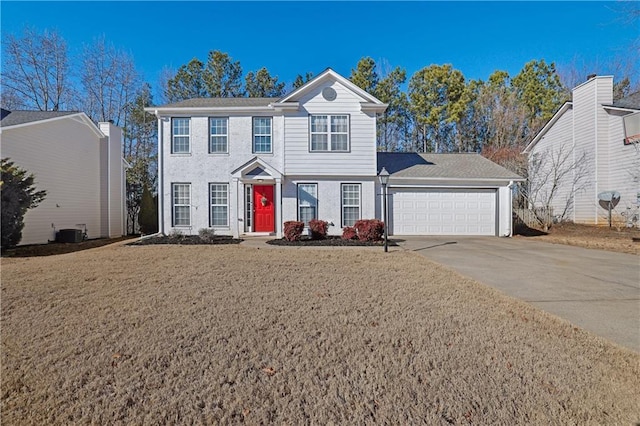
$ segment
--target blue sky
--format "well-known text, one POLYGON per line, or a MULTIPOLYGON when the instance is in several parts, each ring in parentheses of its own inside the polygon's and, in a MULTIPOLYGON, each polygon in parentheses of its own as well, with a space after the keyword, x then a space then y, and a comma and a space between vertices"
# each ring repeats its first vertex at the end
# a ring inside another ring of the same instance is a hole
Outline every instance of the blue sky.
POLYGON ((131 53, 145 80, 156 86, 160 70, 165 66, 177 68, 194 57, 205 60, 209 50, 222 50, 241 62, 244 73, 266 66, 272 74, 287 82, 308 71, 317 73, 330 66, 346 77, 362 56, 405 68, 409 77, 416 71, 431 64, 451 63, 469 79, 485 79, 496 69, 506 70, 513 76, 531 59, 543 59, 561 64, 578 63, 603 63, 625 54, 640 34, 639 22, 625 22, 616 2, 280 2, 167 2, 35 2, 2 0, 1 7, 2 32, 20 33, 25 24, 40 29, 55 28, 66 40, 72 54, 80 54, 83 45, 102 35, 109 41, 131 53))

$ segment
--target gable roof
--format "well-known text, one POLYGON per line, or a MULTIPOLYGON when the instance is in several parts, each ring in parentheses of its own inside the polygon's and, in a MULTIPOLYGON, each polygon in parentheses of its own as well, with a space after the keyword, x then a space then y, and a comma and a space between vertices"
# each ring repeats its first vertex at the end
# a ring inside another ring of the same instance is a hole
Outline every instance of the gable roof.
POLYGON ((164 105, 161 108, 204 108, 227 107, 267 107, 272 103, 278 101, 279 98, 250 98, 223 98, 217 97, 219 98, 193 98, 170 104, 164 105))
POLYGON ((524 180, 520 176, 476 153, 454 153, 448 154, 420 153, 401 153, 379 152, 377 156, 378 174, 383 167, 389 172, 392 178, 443 179, 486 180, 524 180))
POLYGON ((564 114, 568 110, 572 109, 574 103, 570 102, 565 102, 560 108, 544 126, 534 137, 531 141, 526 147, 523 151, 523 154, 528 154, 531 150, 542 138, 551 128, 564 114))
POLYGON ((626 97, 613 102, 612 106, 622 108, 635 109, 640 110, 640 90, 626 97))
POLYGON ((365 100, 362 104, 363 108, 374 110, 376 112, 383 112, 388 105, 382 102, 374 96, 362 89, 346 78, 342 76, 330 68, 327 68, 321 73, 279 100, 277 104, 283 104, 288 102, 297 101, 302 96, 328 80, 333 80, 338 82, 365 100))
POLYGON ((75 111, 36 111, 18 110, 12 111, 2 108, 0 118, 0 127, 7 127, 22 124, 40 121, 76 114, 79 112, 75 111))

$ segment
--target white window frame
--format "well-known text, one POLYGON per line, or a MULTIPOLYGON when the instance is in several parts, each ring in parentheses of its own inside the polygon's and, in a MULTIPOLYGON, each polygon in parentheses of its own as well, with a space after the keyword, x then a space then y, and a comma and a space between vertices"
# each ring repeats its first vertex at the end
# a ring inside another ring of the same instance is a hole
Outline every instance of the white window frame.
POLYGON ((209 117, 209 154, 227 154, 229 151, 229 122, 228 117, 209 117), (212 123, 217 120, 221 120, 224 124, 225 133, 212 133, 212 123), (221 138, 224 137, 224 150, 213 150, 213 142, 214 138, 221 138))
POLYGON ((171 154, 189 154, 191 145, 190 144, 190 129, 191 131, 190 121, 191 121, 189 117, 173 117, 171 120, 171 154), (186 121, 187 125, 187 134, 180 133, 176 133, 175 123, 178 121, 186 121), (186 138, 187 150, 176 150, 176 138, 186 138))
MULTIPOLYGON (((302 221, 303 216, 301 212, 305 208, 313 208, 313 216, 311 220, 318 218, 318 183, 298 183, 297 186, 298 215, 298 220, 302 221), (313 196, 313 204, 304 202, 301 196, 301 189, 306 186, 315 188, 313 190, 314 193, 312 194, 307 191, 307 195, 308 194, 313 196)), ((308 220, 305 224, 308 228, 308 220)))
POLYGON ((273 139, 272 135, 273 133, 273 117, 259 116, 261 117, 253 117, 252 124, 252 145, 253 153, 260 154, 269 154, 273 153, 273 139), (265 119, 269 121, 269 133, 256 133, 256 121, 265 119), (260 151, 257 150, 256 137, 269 137, 269 151, 260 150, 260 151))
POLYGON ((360 183, 342 183, 341 186, 341 221, 342 227, 350 226, 354 226, 355 222, 361 218, 361 208, 362 200, 361 196, 362 192, 360 183), (345 201, 345 187, 357 187, 358 200, 357 204, 347 204, 345 201), (345 218, 345 208, 357 208, 358 210, 357 219, 354 220, 354 223, 347 224, 345 218))
POLYGON ((172 206, 172 227, 191 227, 191 200, 192 196, 191 191, 191 183, 172 183, 171 186, 172 194, 171 192, 172 206), (176 208, 178 207, 187 208, 189 213, 188 214, 188 223, 182 223, 178 224, 176 220, 176 208), (176 188, 179 186, 183 186, 188 188, 188 199, 186 203, 182 202, 176 202, 176 188))
POLYGON ((230 213, 229 206, 229 184, 224 182, 220 183, 209 183, 209 223, 210 227, 215 228, 229 228, 229 217, 230 213), (214 212, 213 214, 214 207, 225 207, 226 215, 226 222, 223 224, 214 224, 214 212), (214 204, 213 189, 218 186, 224 187, 226 203, 218 203, 214 204))
POLYGON ((350 114, 313 114, 309 116, 309 152, 350 152, 350 114), (339 117, 346 117, 346 132, 339 132, 332 130, 332 125, 333 119, 339 117), (314 149, 312 141, 314 135, 326 135, 327 145, 327 149, 314 149), (346 149, 334 149, 332 138, 335 135, 346 135, 347 140, 346 149), (326 117, 326 131, 313 131, 313 125, 312 125, 314 117, 326 117))

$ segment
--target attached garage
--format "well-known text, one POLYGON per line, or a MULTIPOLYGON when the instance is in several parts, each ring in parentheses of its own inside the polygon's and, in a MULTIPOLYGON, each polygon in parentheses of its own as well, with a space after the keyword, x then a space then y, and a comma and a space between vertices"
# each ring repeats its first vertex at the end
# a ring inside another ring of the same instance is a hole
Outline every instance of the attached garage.
MULTIPOLYGON (((512 187, 514 182, 523 180, 521 177, 477 154, 428 154, 406 153, 378 153, 378 173, 384 168, 390 173, 388 188, 388 213, 389 231, 391 235, 443 235, 510 236, 512 232, 512 187)), ((382 218, 382 194, 378 204, 382 218)))
POLYGON ((391 230, 393 235, 496 235, 496 216, 497 210, 495 189, 429 189, 415 190, 393 190, 389 191, 390 205, 391 230))

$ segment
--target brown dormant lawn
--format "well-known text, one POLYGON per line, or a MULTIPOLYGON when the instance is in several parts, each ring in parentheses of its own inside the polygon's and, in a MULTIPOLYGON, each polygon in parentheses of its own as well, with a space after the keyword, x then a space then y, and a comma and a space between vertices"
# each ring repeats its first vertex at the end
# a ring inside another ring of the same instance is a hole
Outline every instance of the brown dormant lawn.
POLYGON ((208 424, 212 423, 337 424, 387 423, 392 424, 631 424, 640 421, 640 355, 619 347, 538 310, 408 252, 395 251, 386 255, 379 249, 261 249, 238 246, 125 246, 121 244, 58 256, 2 260, 2 383, 2 424, 208 424))

